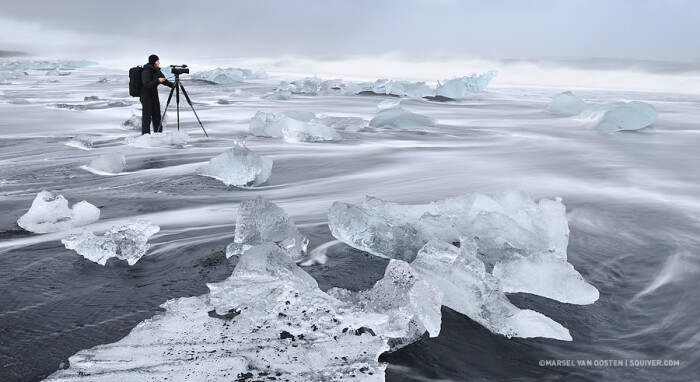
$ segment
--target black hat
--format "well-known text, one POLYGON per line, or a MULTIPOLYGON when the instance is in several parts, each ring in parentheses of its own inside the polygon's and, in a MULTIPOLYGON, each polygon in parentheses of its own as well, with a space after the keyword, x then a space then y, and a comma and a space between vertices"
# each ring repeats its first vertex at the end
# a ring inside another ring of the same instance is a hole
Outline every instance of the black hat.
POLYGON ((154 55, 150 55, 148 59, 149 64, 154 65, 155 65, 156 61, 160 60, 159 59, 159 57, 157 55, 153 54, 154 55))

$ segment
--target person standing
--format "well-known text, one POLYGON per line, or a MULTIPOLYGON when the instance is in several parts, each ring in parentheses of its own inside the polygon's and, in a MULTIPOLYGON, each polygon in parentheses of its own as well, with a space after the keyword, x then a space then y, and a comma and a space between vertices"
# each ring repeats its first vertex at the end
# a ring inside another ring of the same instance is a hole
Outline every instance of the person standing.
POLYGON ((154 132, 162 132, 160 108, 159 98, 157 86, 163 84, 171 88, 175 85, 166 79, 160 69, 159 57, 154 54, 149 56, 148 60, 148 64, 145 65, 141 74, 142 86, 140 97, 140 101, 142 106, 142 135, 151 133, 150 128, 151 122, 153 122, 154 132))

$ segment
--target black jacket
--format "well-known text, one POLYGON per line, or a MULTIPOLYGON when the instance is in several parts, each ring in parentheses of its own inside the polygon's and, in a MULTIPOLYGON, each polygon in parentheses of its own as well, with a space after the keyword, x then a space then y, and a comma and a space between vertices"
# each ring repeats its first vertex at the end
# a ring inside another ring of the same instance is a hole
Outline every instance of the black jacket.
MULTIPOLYGON (((157 87, 160 83, 158 78, 166 78, 163 74, 160 69, 150 64, 146 64, 143 68, 141 75, 142 82, 141 97, 150 96, 158 98, 158 95, 157 87)), ((171 81, 165 80, 163 84, 171 88, 175 85, 171 81)))

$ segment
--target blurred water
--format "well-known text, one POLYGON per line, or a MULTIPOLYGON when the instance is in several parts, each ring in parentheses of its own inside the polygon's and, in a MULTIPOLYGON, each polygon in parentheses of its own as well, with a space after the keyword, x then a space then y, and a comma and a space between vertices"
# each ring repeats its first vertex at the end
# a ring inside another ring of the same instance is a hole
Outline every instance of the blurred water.
MULTIPOLYGON (((552 95, 567 89, 492 86, 459 102, 443 103, 404 99, 403 108, 438 119, 438 126, 424 131, 373 130, 344 134, 340 143, 290 144, 277 139, 248 137, 246 146, 274 160, 272 175, 264 186, 247 189, 226 186, 216 180, 196 175, 197 168, 226 149, 236 137, 246 133, 250 117, 258 111, 294 110, 370 119, 385 96, 297 96, 285 101, 262 100, 258 97, 274 88, 279 78, 229 87, 184 81, 211 139, 206 139, 187 104, 181 104, 182 127, 190 133, 191 141, 184 149, 143 149, 123 145, 124 138, 138 133, 119 126, 134 112, 139 100, 127 96, 126 72, 93 67, 74 70, 70 76, 54 78, 32 75, 0 88, 0 381, 41 380, 79 350, 121 339, 139 322, 154 315, 166 299, 207 293, 206 283, 225 279, 236 265, 222 254, 232 240, 239 201, 261 195, 283 207, 310 239, 310 250, 334 241, 327 226, 327 210, 334 201, 360 202, 366 194, 401 203, 422 203, 473 191, 527 190, 535 199, 562 196, 570 224, 569 261, 602 293, 599 301, 589 306, 574 306, 524 294, 509 296, 517 306, 543 312, 572 331, 573 343, 541 339, 509 339, 492 334, 466 317, 444 308, 441 336, 425 339, 384 357, 388 381, 534 380, 695 380, 700 373, 699 286, 700 203, 699 144, 700 97, 678 94, 585 90, 574 92, 587 102, 602 103, 635 100, 651 103, 659 110, 659 119, 649 128, 636 132, 602 134, 592 128, 592 121, 554 116, 544 111, 552 95), (41 189, 64 195, 71 203, 86 200, 102 209, 101 220, 85 228, 99 231, 140 216, 161 226, 148 255, 131 268, 116 261, 101 267, 64 248, 60 242, 69 232, 41 235, 26 233, 15 224, 41 189), (610 359, 680 360, 679 367, 539 367, 540 359, 591 360, 610 359), (80 169, 99 153, 124 152, 128 164, 123 175, 99 176, 80 169), (83 103, 83 97, 96 95, 103 99, 126 99, 132 106, 80 111, 46 107, 58 103, 83 103), (64 144, 76 134, 95 135, 94 149, 88 152, 64 144), (17 98, 27 99, 28 104, 8 103, 17 98), (231 96, 238 87, 244 95, 231 96)), ((323 287, 367 288, 382 276, 387 261, 366 255, 341 243, 327 247, 328 262, 305 268, 323 287)), ((172 116, 166 129, 175 129, 172 116)))

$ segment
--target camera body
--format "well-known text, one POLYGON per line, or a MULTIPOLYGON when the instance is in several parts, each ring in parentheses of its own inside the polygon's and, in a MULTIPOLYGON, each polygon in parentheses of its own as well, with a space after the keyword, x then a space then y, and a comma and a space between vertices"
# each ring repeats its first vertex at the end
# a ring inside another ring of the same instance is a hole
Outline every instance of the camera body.
POLYGON ((170 65, 171 71, 171 73, 177 76, 181 74, 188 74, 190 73, 189 69, 187 65, 183 64, 184 65, 170 65))

